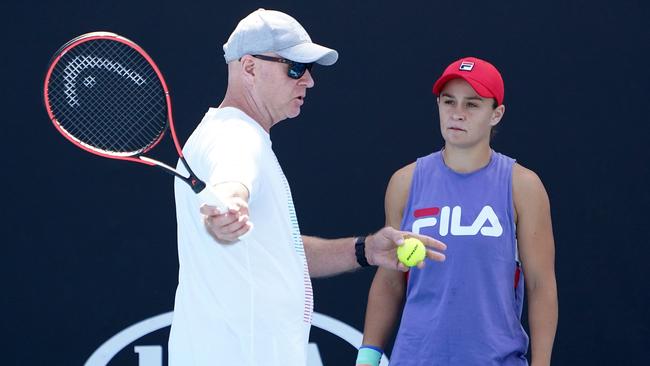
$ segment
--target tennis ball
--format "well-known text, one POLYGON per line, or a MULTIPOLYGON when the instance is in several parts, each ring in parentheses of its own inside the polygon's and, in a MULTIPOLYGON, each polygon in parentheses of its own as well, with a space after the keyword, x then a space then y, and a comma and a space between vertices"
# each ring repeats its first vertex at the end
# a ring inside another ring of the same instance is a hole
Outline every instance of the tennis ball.
POLYGON ((425 259, 426 250, 424 244, 418 239, 411 237, 405 239, 403 245, 397 247, 397 257, 405 266, 412 267, 421 261, 425 259))

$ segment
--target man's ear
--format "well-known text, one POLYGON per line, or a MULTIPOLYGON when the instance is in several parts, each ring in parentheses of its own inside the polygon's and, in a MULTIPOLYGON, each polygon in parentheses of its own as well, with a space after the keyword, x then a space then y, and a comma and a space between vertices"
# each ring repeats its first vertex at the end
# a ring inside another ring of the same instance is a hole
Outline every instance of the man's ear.
POLYGON ((241 67, 240 71, 242 75, 244 81, 248 84, 252 83, 255 76, 256 71, 256 63, 254 58, 249 55, 244 55, 240 60, 241 67))
POLYGON ((505 113, 505 105, 502 104, 495 108, 492 114, 490 125, 494 127, 495 126, 500 122, 503 117, 505 113))

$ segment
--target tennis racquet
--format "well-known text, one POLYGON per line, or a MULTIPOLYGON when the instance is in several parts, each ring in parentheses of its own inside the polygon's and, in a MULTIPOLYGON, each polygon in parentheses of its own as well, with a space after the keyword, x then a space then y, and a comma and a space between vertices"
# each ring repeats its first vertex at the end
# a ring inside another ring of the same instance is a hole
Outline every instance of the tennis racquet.
POLYGON ((189 185, 203 203, 215 206, 223 213, 228 208, 212 189, 194 174, 184 157, 174 128, 170 95, 162 74, 150 56, 139 46, 130 40, 110 32, 92 32, 75 38, 61 47, 53 57, 47 72, 44 85, 44 101, 49 116, 56 129, 69 141, 86 151, 103 157, 129 161, 157 167, 177 177, 189 185), (142 155, 154 148, 162 139, 169 128, 178 155, 190 176, 185 176, 166 164, 142 155))

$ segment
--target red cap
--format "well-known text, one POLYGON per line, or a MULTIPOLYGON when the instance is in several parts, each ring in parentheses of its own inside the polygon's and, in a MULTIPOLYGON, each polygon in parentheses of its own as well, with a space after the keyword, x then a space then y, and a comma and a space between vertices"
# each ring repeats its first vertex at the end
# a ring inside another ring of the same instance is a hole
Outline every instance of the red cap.
POLYGON ((488 98, 494 98, 500 106, 503 102, 504 94, 504 84, 500 73, 493 65, 486 61, 472 57, 466 57, 456 61, 447 67, 440 78, 436 81, 433 87, 433 93, 438 96, 445 84, 452 79, 461 78, 468 82, 472 87, 480 96, 488 98))

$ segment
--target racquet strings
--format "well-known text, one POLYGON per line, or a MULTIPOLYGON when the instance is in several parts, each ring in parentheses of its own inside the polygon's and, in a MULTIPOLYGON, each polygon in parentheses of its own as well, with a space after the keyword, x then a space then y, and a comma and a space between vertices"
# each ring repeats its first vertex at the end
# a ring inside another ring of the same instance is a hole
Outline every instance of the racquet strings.
POLYGON ((48 88, 48 96, 52 112, 57 122, 67 134, 88 148, 110 155, 123 156, 135 155, 146 151, 158 142, 167 127, 168 108, 164 89, 157 74, 146 58, 133 48, 121 42, 107 39, 93 39, 79 44, 63 54, 52 71, 48 88))

